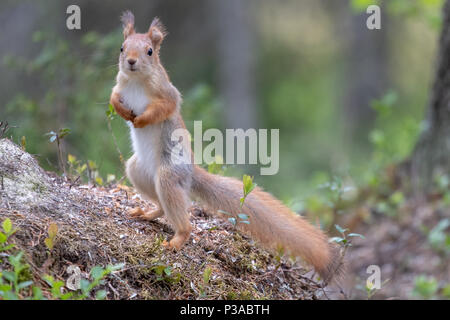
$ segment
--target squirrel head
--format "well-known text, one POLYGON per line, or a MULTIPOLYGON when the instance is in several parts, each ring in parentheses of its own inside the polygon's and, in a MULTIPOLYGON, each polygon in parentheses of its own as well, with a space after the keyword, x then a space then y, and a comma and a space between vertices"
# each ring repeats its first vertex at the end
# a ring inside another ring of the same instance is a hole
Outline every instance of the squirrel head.
POLYGON ((136 33, 134 25, 134 15, 129 11, 127 11, 122 14, 121 20, 123 24, 123 29, 124 41, 120 50, 119 67, 121 71, 129 75, 140 74, 150 74, 154 68, 160 64, 159 59, 159 52, 162 41, 167 34, 164 27, 158 18, 154 18, 147 32, 145 33, 136 33))

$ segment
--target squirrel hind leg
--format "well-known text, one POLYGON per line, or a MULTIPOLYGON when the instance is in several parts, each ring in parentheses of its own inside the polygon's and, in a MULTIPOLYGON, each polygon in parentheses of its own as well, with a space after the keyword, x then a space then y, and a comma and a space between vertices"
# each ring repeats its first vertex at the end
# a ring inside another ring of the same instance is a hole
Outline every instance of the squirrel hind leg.
POLYGON ((150 178, 143 174, 143 170, 138 166, 136 154, 132 154, 134 155, 126 162, 126 175, 132 184, 138 192, 140 194, 146 199, 155 202, 157 202, 158 197, 156 193, 155 185, 154 181, 150 178))
POLYGON ((139 207, 134 208, 128 211, 128 213, 131 217, 151 221, 155 219, 164 215, 164 212, 159 203, 155 188, 154 182, 150 179, 143 175, 139 168, 137 164, 137 158, 135 154, 126 162, 126 174, 129 179, 133 185, 142 196, 146 199, 153 201, 159 208, 155 210, 149 210, 145 211, 139 207))
POLYGON ((158 177, 156 180, 156 190, 161 207, 165 211, 165 216, 175 231, 175 235, 165 246, 170 249, 179 250, 186 242, 190 236, 192 228, 189 220, 188 207, 189 200, 188 193, 181 185, 174 180, 174 173, 161 170, 158 173, 158 177))

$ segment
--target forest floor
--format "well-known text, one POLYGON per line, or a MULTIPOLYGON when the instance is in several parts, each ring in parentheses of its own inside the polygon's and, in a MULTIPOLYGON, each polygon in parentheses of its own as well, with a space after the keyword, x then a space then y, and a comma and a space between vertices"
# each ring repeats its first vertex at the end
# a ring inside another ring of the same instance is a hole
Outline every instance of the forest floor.
MULTIPOLYGON (((447 232, 450 227, 450 210, 444 194, 436 194, 425 199, 405 198, 394 206, 390 203, 391 192, 353 203, 346 210, 348 219, 336 222, 341 226, 364 235, 365 239, 355 238, 346 255, 347 273, 339 283, 323 288, 312 270, 295 261, 264 249, 234 227, 230 222, 214 217, 194 203, 190 210, 193 231, 190 239, 180 252, 169 251, 162 244, 173 236, 173 231, 163 217, 152 222, 133 219, 126 213, 133 208, 155 209, 154 204, 143 200, 129 187, 121 184, 106 186, 83 185, 66 180, 54 173, 43 171, 33 157, 8 140, 4 139, 0 141, 0 223, 9 217, 17 231, 9 240, 16 247, 2 252, 0 243, 0 273, 12 269, 9 257, 20 251, 24 252, 24 263, 28 265, 23 277, 41 288, 45 297, 52 298, 51 288, 43 276, 48 274, 66 284, 71 275, 69 267, 77 265, 83 278, 88 279, 91 268, 124 263, 120 269, 112 272, 98 288, 106 291, 106 299, 355 299, 450 298, 450 237, 447 232), (380 267, 381 289, 366 291, 367 268, 372 265, 380 267), (46 243, 51 229, 56 225, 57 229, 52 248, 46 243)), ((32 295, 31 287, 23 289, 19 296, 23 298, 32 295)), ((63 292, 70 291, 65 284, 63 292)))
MULTIPOLYGON (((9 140, 3 139, 0 143, 0 222, 9 217, 17 231, 9 240, 15 247, 5 252, 0 252, 0 270, 10 270, 12 266, 7 257, 18 251, 23 251, 28 272, 26 277, 41 288, 46 298, 52 298, 50 285, 42 277, 47 274, 65 283, 71 275, 69 266, 78 266, 82 277, 88 279, 90 270, 95 266, 103 266, 124 263, 122 269, 112 272, 100 287, 107 292, 106 299, 323 299, 326 294, 319 283, 313 280, 313 272, 290 259, 285 259, 265 250, 234 228, 230 222, 216 219, 197 206, 190 208, 193 231, 190 240, 179 252, 169 251, 162 244, 174 234, 163 217, 153 222, 131 219, 126 213, 132 208, 138 207, 152 209, 153 204, 143 200, 129 187, 122 185, 104 187, 75 184, 40 168, 35 159, 9 140), (53 224, 58 229, 51 248, 46 242, 53 224)), ((31 288, 21 291, 21 298, 31 295, 31 288)))
POLYGON ((365 238, 355 240, 347 255, 348 274, 343 285, 348 297, 352 298, 367 299, 369 296, 374 299, 450 299, 450 236, 448 232, 450 228, 450 208, 448 204, 448 199, 444 199, 443 194, 436 194, 425 198, 411 197, 402 201, 401 205, 388 211, 380 210, 380 200, 374 203, 365 202, 356 204, 352 211, 361 215, 365 211, 364 218, 350 231, 363 234, 365 238), (372 291, 369 295, 366 289, 366 281, 373 272, 368 273, 367 267, 374 265, 380 268, 380 278, 381 289, 372 291))

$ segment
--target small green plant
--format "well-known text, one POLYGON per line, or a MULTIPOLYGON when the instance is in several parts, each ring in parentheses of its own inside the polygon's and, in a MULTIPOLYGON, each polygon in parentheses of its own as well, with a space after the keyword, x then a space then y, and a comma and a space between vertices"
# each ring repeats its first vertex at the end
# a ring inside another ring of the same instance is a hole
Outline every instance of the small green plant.
POLYGON ((435 183, 437 191, 441 194, 442 194, 443 200, 443 205, 448 207, 449 205, 450 207, 450 180, 448 175, 446 174, 437 174, 435 177, 435 183))
POLYGON ((390 279, 386 279, 380 286, 380 289, 377 289, 372 282, 368 281, 365 282, 365 284, 364 288, 363 288, 367 295, 367 299, 369 300, 378 292, 379 292, 390 279))
POLYGON ((426 299, 430 299, 435 298, 438 291, 439 287, 437 280, 433 277, 427 277, 423 275, 422 275, 415 277, 414 284, 414 288, 412 294, 413 296, 422 298, 426 299))
POLYGON ((151 269, 156 275, 156 280, 159 281, 164 281, 171 284, 175 284, 180 282, 181 278, 181 273, 177 272, 174 272, 173 268, 171 266, 161 263, 157 263, 156 265, 151 268, 151 269))
POLYGON ((87 164, 86 163, 82 163, 81 161, 77 159, 77 157, 71 154, 68 154, 68 157, 67 162, 69 165, 69 173, 71 176, 76 174, 76 175, 80 176, 85 172, 87 168, 87 164))
POLYGON ((282 257, 284 256, 285 252, 285 251, 284 247, 280 246, 278 246, 276 251, 275 260, 277 263, 275 269, 276 270, 277 270, 281 267, 282 263, 282 257))
POLYGON ((444 218, 433 227, 428 234, 428 241, 433 249, 437 251, 446 253, 450 253, 450 234, 446 231, 450 226, 450 219, 444 218))
POLYGON ((100 175, 98 166, 95 161, 89 160, 87 162, 88 171, 88 175, 89 181, 91 181, 98 185, 102 186, 103 184, 103 179, 100 175))
POLYGON ((63 281, 54 279, 54 277, 50 275, 44 275, 43 278, 45 281, 50 287, 50 292, 51 294, 53 299, 58 300, 67 300, 73 297, 74 293, 72 292, 63 293, 64 282, 63 281))
POLYGON ((13 269, 12 271, 5 270, 1 272, 0 283, 0 296, 2 296, 6 299, 14 300, 19 299, 21 290, 26 288, 30 286, 33 282, 29 280, 22 280, 26 271, 29 267, 27 264, 22 263, 23 252, 21 251, 15 255, 9 255, 8 260, 13 269), (3 279, 7 280, 5 283, 3 279))
MULTIPOLYGON (((110 274, 115 271, 122 269, 124 265, 122 262, 121 264, 109 265, 105 268, 99 267, 101 266, 96 266, 91 269, 90 276, 93 280, 91 281, 85 279, 81 279, 80 284, 81 294, 75 298, 80 300, 85 299, 90 296, 91 292, 98 286, 104 283, 104 279, 110 274)), ((95 298, 98 300, 103 300, 107 294, 105 290, 99 290, 95 292, 95 298)))
POLYGON ((7 243, 8 239, 18 230, 13 229, 12 223, 10 219, 6 218, 3 222, 2 224, 3 232, 0 231, 0 252, 8 250, 14 247, 14 244, 9 244, 7 243))
POLYGON ((55 239, 57 235, 58 230, 58 226, 54 223, 51 223, 48 229, 48 236, 44 241, 45 244, 49 250, 50 251, 52 251, 53 248, 55 243, 55 239))
MULTIPOLYGON (((33 285, 33 281, 30 280, 29 265, 23 262, 24 251, 20 251, 15 254, 8 254, 8 261, 11 266, 11 270, 2 270, 0 273, 0 299, 11 300, 25 299, 40 300, 45 300, 42 289, 33 285)), ((124 264, 109 265, 104 268, 96 266, 91 269, 90 275, 91 281, 84 279, 80 279, 80 288, 78 292, 64 292, 64 282, 56 279, 50 275, 44 275, 43 278, 50 288, 50 292, 52 299, 62 300, 73 299, 87 299, 98 286, 104 284, 104 279, 112 272, 122 269, 124 265, 124 264)), ((7 244, 7 240, 17 230, 14 230, 10 219, 5 219, 2 224, 3 230, 0 234, 2 241, 1 246, 2 252, 13 248, 13 245, 7 244)), ((48 231, 48 238, 45 239, 45 243, 49 250, 52 250, 57 232, 57 228, 56 224, 50 224, 48 231)), ((99 290, 95 292, 95 298, 100 300, 106 297, 106 290, 99 290)))
POLYGON ((49 141, 52 143, 56 141, 57 145, 58 153, 58 160, 60 168, 63 172, 65 176, 67 176, 65 162, 62 154, 61 143, 64 138, 70 133, 70 129, 68 128, 61 128, 57 133, 53 131, 46 133, 47 136, 49 136, 49 141))
MULTIPOLYGON (((253 177, 247 176, 249 175, 244 175, 243 178, 243 191, 244 195, 240 199, 240 205, 241 209, 243 208, 245 201, 247 197, 254 189, 257 185, 258 184, 253 183, 253 177)), ((228 219, 233 225, 235 228, 239 223, 250 224, 249 217, 247 214, 243 213, 239 213, 235 216, 232 214, 223 210, 219 210, 217 211, 221 213, 230 216, 228 219)))
POLYGON ((205 297, 207 295, 206 291, 209 285, 210 280, 211 276, 212 270, 210 266, 207 266, 204 271, 203 274, 203 282, 200 286, 200 295, 201 297, 205 297))
POLYGON ((26 137, 24 136, 22 136, 20 141, 22 150, 25 151, 26 149, 26 137))
POLYGON ((341 234, 341 237, 334 237, 329 240, 330 242, 334 242, 339 244, 345 248, 352 246, 351 239, 349 238, 356 237, 361 237, 359 238, 364 239, 366 238, 362 235, 357 233, 351 233, 347 234, 345 233, 349 230, 343 228, 336 224, 335 227, 337 231, 341 234))
POLYGON ((348 248, 352 246, 352 238, 355 237, 361 237, 359 238, 364 239, 366 238, 362 235, 357 233, 352 233, 346 234, 348 230, 336 224, 335 223, 335 227, 337 231, 341 234, 341 237, 334 237, 329 239, 329 242, 334 242, 341 246, 342 250, 341 251, 340 261, 338 265, 342 265, 345 256, 348 249, 348 248))
POLYGON ((345 186, 343 181, 341 177, 337 176, 333 176, 331 181, 323 183, 324 184, 319 185, 319 189, 325 190, 326 194, 326 202, 331 209, 332 209, 334 214, 341 214, 342 212, 340 209, 342 205, 343 199, 344 194, 355 189, 351 186, 345 186))
POLYGON ((244 193, 243 197, 240 198, 240 204, 241 208, 243 207, 245 200, 247 197, 254 189, 254 188, 258 185, 253 182, 253 177, 247 176, 249 175, 244 175, 243 178, 243 193, 244 193))

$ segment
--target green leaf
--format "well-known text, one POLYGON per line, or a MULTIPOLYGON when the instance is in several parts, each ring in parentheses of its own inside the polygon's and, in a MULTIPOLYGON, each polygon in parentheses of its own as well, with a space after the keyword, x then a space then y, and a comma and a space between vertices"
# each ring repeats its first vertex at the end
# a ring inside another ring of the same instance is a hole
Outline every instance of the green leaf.
POLYGON ((161 276, 163 272, 166 267, 165 265, 158 265, 152 268, 155 273, 160 276, 161 276))
POLYGON ((120 264, 110 265, 109 264, 108 269, 111 271, 116 271, 122 269, 125 265, 125 263, 118 263, 120 264))
POLYGON ((448 299, 450 299, 450 284, 447 284, 442 290, 442 295, 448 299))
POLYGON ((75 163, 77 159, 76 156, 69 154, 68 155, 68 161, 70 164, 74 164, 75 163))
POLYGON ((236 219, 232 217, 227 219, 234 225, 236 225, 236 219))
POLYGON ((238 217, 243 220, 248 220, 249 218, 249 216, 243 213, 239 213, 241 214, 238 214, 238 217))
POLYGON ((48 229, 48 234, 50 238, 55 238, 57 234, 58 230, 58 228, 57 224, 53 223, 51 223, 48 229))
POLYGON ((59 137, 62 138, 69 134, 70 133, 70 129, 68 128, 63 128, 61 129, 60 129, 59 133, 59 137))
POLYGON ((5 300, 18 300, 18 296, 12 291, 6 291, 5 293, 4 291, 4 296, 3 296, 5 300))
POLYGON ((2 227, 3 225, 3 230, 4 230, 6 234, 10 233, 12 229, 12 223, 10 219, 8 218, 6 218, 3 222, 2 227))
POLYGON ((343 241, 344 239, 340 237, 333 237, 329 239, 329 242, 334 242, 339 243, 343 241))
POLYGON ((205 268, 203 275, 203 280, 204 284, 208 284, 209 282, 212 271, 211 267, 207 266, 209 267, 205 268))
POLYGON ((36 300, 43 300, 43 296, 42 291, 39 287, 34 286, 33 288, 32 286, 33 298, 31 299, 36 300))
POLYGON ((346 236, 351 237, 359 237, 363 239, 364 239, 366 238, 362 235, 357 233, 351 233, 346 236))
POLYGON ((351 0, 351 2, 350 2, 352 10, 357 13, 363 12, 371 5, 375 5, 379 4, 379 0, 351 0))
POLYGON ((6 235, 0 232, 0 244, 2 244, 6 242, 8 238, 6 235))
POLYGON ((108 293, 104 290, 98 290, 96 293, 96 299, 98 300, 102 300, 106 298, 107 294, 108 293))
POLYGON ((53 249, 53 242, 51 238, 45 238, 44 241, 45 244, 48 249, 51 250, 53 249))
POLYGON ((100 177, 96 177, 95 180, 98 185, 102 186, 103 184, 103 179, 100 177))
POLYGON ((24 267, 20 268, 22 266, 21 262, 20 262, 24 253, 25 252, 21 251, 16 255, 12 255, 8 257, 9 262, 13 265, 15 269, 24 269, 22 268, 24 267))
POLYGON ((438 289, 438 284, 437 280, 433 277, 427 277, 423 275, 422 275, 415 278, 415 286, 413 292, 414 295, 423 297, 424 298, 429 299, 433 297, 436 293, 438 289))
POLYGON ((16 246, 14 245, 16 244, 12 244, 8 245, 2 248, 0 248, 0 251, 5 251, 10 249, 16 246))
POLYGON ((80 288, 83 293, 87 295, 89 290, 90 282, 86 279, 81 279, 80 282, 80 288))
POLYGON ((29 286, 33 284, 33 281, 26 281, 19 283, 17 287, 18 290, 20 290, 29 286))
POLYGON ((3 271, 2 274, 5 279, 11 282, 15 282, 16 280, 16 274, 14 272, 10 271, 3 271))
POLYGON ((247 176, 249 175, 244 175, 243 178, 244 195, 244 199, 256 186, 257 185, 253 183, 253 177, 247 176))
POLYGON ((335 223, 335 227, 338 231, 339 232, 342 234, 343 234, 349 229, 345 229, 340 226, 336 224, 335 223))
POLYGON ((164 268, 164 273, 168 276, 170 276, 172 272, 172 268, 170 266, 166 266, 168 267, 164 268))
POLYGON ((104 270, 103 268, 99 266, 96 266, 92 268, 90 273, 92 277, 94 280, 98 280, 102 278, 104 275, 104 270))
POLYGON ((6 284, 0 284, 0 292, 4 292, 11 291, 13 290, 12 285, 6 284))
POLYGON ((42 278, 46 281, 48 285, 52 286, 54 281, 54 278, 50 275, 44 275, 42 278))

